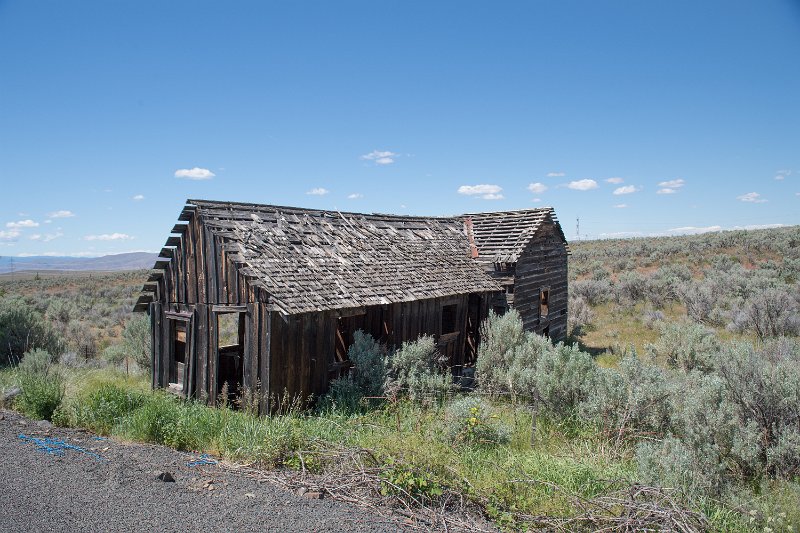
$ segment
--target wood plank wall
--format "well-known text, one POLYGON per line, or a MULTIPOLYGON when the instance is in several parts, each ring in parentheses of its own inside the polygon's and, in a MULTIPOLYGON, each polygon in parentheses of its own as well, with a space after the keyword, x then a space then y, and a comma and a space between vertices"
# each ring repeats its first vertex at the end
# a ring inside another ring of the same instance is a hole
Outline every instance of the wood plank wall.
POLYGON ((545 328, 549 328, 549 336, 554 342, 562 341, 566 338, 567 330, 568 276, 567 271, 567 251, 554 224, 543 224, 535 237, 530 242, 517 262, 514 289, 514 306, 522 316, 524 329, 542 334, 545 328), (549 304, 548 314, 543 317, 539 314, 540 294, 541 288, 549 288, 549 304))
MULTIPOLYGON (((274 395, 304 396, 313 395, 318 398, 327 391, 331 369, 336 363, 336 333, 340 320, 339 311, 326 311, 288 316, 272 313, 271 323, 271 356, 268 379, 269 390, 274 395)), ((367 307, 359 314, 347 318, 350 322, 346 342, 349 346, 353 341, 352 334, 359 328, 391 347, 396 347, 406 341, 412 341, 425 334, 433 335, 440 341, 442 322, 442 306, 456 304, 455 325, 455 335, 448 336, 447 342, 439 345, 440 351, 447 357, 454 374, 458 376, 465 361, 467 319, 469 295, 461 295, 453 297, 428 299, 388 305, 367 307)), ((481 293, 480 321, 487 316, 492 293, 481 293)))

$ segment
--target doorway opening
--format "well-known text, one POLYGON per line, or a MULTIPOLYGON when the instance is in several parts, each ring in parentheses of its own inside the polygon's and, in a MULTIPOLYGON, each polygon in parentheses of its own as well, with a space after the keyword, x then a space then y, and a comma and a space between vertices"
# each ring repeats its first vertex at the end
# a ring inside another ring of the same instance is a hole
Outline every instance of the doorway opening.
POLYGON ((217 324, 217 345, 216 349, 218 358, 217 371, 217 396, 226 396, 219 399, 226 402, 230 405, 234 405, 236 399, 242 394, 243 378, 243 353, 246 312, 217 312, 216 316, 217 324))
POLYGON ((189 320, 179 319, 168 318, 170 339, 169 352, 168 383, 167 387, 169 391, 186 397, 188 387, 189 375, 189 363, 188 356, 190 353, 189 339, 187 333, 189 330, 189 320))

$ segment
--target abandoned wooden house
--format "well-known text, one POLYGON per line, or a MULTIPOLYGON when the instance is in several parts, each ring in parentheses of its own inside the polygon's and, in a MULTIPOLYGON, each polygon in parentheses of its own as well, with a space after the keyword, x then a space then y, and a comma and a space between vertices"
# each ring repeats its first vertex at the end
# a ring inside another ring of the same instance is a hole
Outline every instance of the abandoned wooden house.
POLYGON ((152 385, 189 397, 204 398, 213 404, 225 388, 231 396, 246 390, 259 392, 259 411, 270 412, 270 398, 285 393, 304 396, 325 394, 330 381, 348 370, 347 350, 359 328, 391 346, 432 334, 456 377, 476 363, 480 324, 492 309, 499 313, 512 306, 519 310, 526 328, 560 341, 566 335, 567 287, 567 246, 552 208, 477 214, 446 218, 349 213, 252 204, 188 200, 133 310, 149 312, 152 328, 152 385))

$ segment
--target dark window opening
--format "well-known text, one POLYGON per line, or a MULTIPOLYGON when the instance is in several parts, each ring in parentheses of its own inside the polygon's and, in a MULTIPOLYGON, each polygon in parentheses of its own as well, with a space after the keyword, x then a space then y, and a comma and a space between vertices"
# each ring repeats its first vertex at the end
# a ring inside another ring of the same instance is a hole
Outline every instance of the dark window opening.
POLYGON ((540 293, 539 312, 540 316, 544 317, 548 315, 549 309, 549 289, 541 289, 540 293))
POLYGON ((457 307, 456 303, 451 305, 445 305, 442 307, 441 328, 441 334, 446 334, 456 332, 457 328, 456 320, 457 316, 457 307))
POLYGON ((509 294, 514 294, 514 286, 513 284, 511 285, 507 285, 506 288, 506 293, 509 294))
POLYGON ((507 310, 506 306, 496 305, 494 306, 493 307, 493 311, 496 315, 501 316, 505 314, 507 310))

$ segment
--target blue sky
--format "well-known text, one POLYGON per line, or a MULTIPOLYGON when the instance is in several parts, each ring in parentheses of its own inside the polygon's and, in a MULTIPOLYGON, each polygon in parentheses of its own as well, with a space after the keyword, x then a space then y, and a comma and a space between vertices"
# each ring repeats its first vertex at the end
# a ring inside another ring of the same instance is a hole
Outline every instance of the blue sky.
POLYGON ((727 1, 361 2, 0 1, 0 255, 92 255, 161 248, 187 197, 357 211, 439 215, 545 206, 554 206, 570 239, 579 216, 582 238, 690 232, 800 222, 800 1, 727 1))

